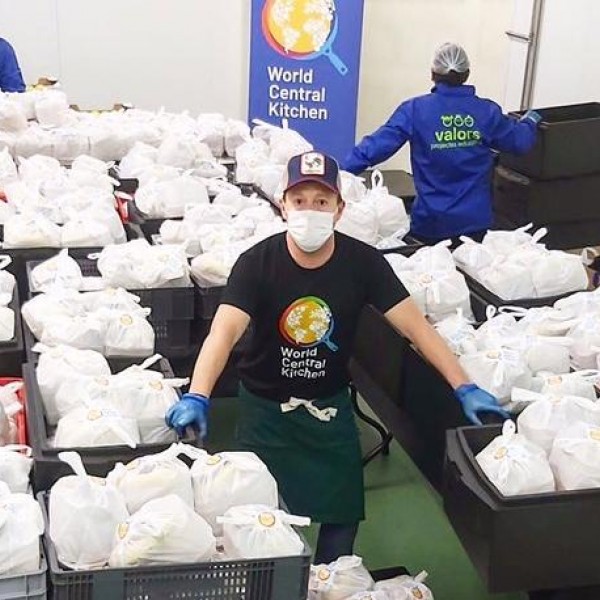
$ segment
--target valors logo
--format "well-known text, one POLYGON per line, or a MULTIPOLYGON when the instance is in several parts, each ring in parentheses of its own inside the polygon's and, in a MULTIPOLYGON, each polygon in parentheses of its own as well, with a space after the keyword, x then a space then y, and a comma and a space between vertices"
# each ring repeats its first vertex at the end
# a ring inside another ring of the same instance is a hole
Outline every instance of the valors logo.
POLYGON ((442 115, 440 118, 442 128, 434 132, 435 139, 431 145, 431 149, 444 149, 461 148, 480 145, 482 137, 481 133, 476 127, 476 122, 472 115, 466 114, 452 114, 450 115, 442 115))

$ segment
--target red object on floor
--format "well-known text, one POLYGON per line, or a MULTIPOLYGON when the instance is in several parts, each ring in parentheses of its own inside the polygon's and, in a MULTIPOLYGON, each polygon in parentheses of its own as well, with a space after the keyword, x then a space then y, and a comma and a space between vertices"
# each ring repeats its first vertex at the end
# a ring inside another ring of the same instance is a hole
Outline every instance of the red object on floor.
MULTIPOLYGON (((16 416, 17 431, 18 435, 17 443, 21 445, 27 445, 26 407, 26 394, 24 386, 19 390, 17 392, 17 396, 22 406, 23 410, 19 412, 16 416)), ((4 377, 0 377, 0 387, 16 382, 23 382, 22 378, 4 377)))

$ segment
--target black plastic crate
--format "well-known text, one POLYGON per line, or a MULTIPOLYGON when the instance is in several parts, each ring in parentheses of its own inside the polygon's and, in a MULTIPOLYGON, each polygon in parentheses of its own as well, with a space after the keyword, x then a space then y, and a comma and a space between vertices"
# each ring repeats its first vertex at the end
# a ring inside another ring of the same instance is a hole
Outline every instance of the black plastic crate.
POLYGON ((404 238, 405 245, 391 248, 382 249, 379 251, 383 254, 397 253, 408 257, 415 253, 419 249, 424 247, 423 243, 409 235, 404 238))
MULTIPOLYGON (((498 167, 495 172, 493 205, 496 221, 501 220, 508 221, 513 228, 533 223, 537 229, 542 226, 548 226, 549 233, 544 239, 544 243, 556 248, 565 229, 579 223, 599 222, 600 218, 600 174, 568 179, 558 179, 551 181, 537 181, 503 167, 498 167)), ((585 241, 575 241, 575 245, 561 247, 582 247, 589 244, 590 234, 585 241)), ((597 226, 595 236, 591 238, 592 244, 600 243, 600 232, 597 226)))
MULTIPOLYGON (((53 432, 46 419, 41 393, 36 377, 34 364, 28 363, 23 366, 23 379, 26 387, 28 440, 33 450, 34 465, 33 472, 33 486, 36 491, 47 490, 60 478, 71 473, 70 467, 58 459, 58 454, 66 448, 56 448, 50 444, 49 440, 53 432)), ((172 443, 140 444, 134 448, 124 445, 120 445, 85 448, 68 448, 80 453, 83 462, 89 474, 104 477, 111 470, 117 462, 128 462, 136 458, 166 450, 172 443)), ((169 361, 162 359, 153 368, 159 370, 168 378, 174 377, 169 361)), ((199 441, 195 433, 190 428, 183 441, 196 445, 199 441)))
MULTIPOLYGON (((555 179, 600 173, 600 147, 597 142, 600 136, 600 102, 536 109, 540 113, 542 120, 538 128, 537 140, 532 150, 526 154, 519 156, 507 153, 500 153, 500 164, 525 175, 539 179, 555 179)), ((510 113, 519 119, 525 112, 510 113)))
POLYGON ((528 590, 562 589, 581 586, 600 585, 600 572, 597 559, 597 541, 600 535, 600 521, 597 517, 600 510, 600 490, 568 491, 513 497, 506 497, 500 494, 483 473, 474 457, 497 436, 501 434, 501 426, 489 426, 481 428, 461 428, 447 433, 447 458, 445 466, 444 507, 449 518, 466 551, 492 593, 528 590))
POLYGON ((55 600, 165 600, 169 599, 222 600, 305 600, 307 592, 310 569, 311 550, 303 537, 305 551, 299 556, 252 560, 241 560, 152 567, 141 567, 120 569, 108 568, 84 571, 69 571, 59 564, 55 548, 50 538, 47 504, 47 494, 38 494, 38 500, 42 508, 46 526, 44 544, 48 559, 48 567, 55 600))
POLYGON ((25 354, 25 349, 23 335, 23 328, 20 307, 18 286, 15 285, 12 301, 7 306, 12 309, 15 315, 15 329, 13 338, 5 342, 0 342, 0 376, 5 377, 7 376, 20 377, 25 354))
POLYGON ((508 305, 526 308, 531 308, 551 306, 558 300, 572 295, 577 292, 570 292, 560 295, 542 298, 511 300, 501 298, 490 291, 485 286, 465 272, 460 269, 459 270, 465 277, 468 286, 471 292, 472 302, 472 307, 475 308, 473 302, 475 301, 477 308, 476 320, 481 321, 485 320, 485 308, 481 314, 481 306, 486 307, 490 305, 497 307, 508 305))
POLYGON ((222 296, 226 286, 220 286, 209 288, 200 287, 195 281, 194 283, 195 305, 195 318, 196 322, 203 321, 212 321, 213 318, 220 304, 222 296))

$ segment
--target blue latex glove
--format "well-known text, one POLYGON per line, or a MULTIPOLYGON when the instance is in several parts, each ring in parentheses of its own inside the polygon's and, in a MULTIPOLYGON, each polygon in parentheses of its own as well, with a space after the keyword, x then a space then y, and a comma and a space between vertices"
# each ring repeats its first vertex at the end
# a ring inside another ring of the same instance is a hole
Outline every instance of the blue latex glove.
POLYGON ((473 384, 465 384, 455 390, 455 395, 461 403, 464 413, 471 422, 477 425, 483 425, 478 416, 479 412, 495 413, 506 419, 510 418, 509 413, 499 406, 496 398, 484 390, 473 384))
POLYGON ((204 439, 207 434, 207 415, 210 402, 208 397, 194 393, 185 393, 181 399, 168 410, 165 419, 168 426, 175 429, 180 437, 184 436, 186 427, 191 426, 198 431, 201 438, 204 439))
POLYGON ((537 124, 542 120, 542 116, 537 112, 533 110, 529 110, 522 116, 521 120, 529 119, 533 121, 533 122, 537 124))

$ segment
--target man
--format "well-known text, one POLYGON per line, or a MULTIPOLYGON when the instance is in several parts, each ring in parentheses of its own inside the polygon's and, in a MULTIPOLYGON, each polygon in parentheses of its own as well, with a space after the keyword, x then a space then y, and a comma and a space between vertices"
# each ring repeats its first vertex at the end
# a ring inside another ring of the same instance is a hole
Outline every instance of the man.
POLYGON ((17 59, 15 52, 9 42, 0 37, 0 90, 4 92, 24 92, 26 88, 17 59))
POLYGON ((237 433, 240 447, 259 455, 277 479, 282 495, 292 513, 310 517, 321 525, 315 562, 328 562, 351 552, 359 521, 364 518, 364 496, 360 445, 348 390, 349 377, 347 369, 359 316, 364 306, 371 303, 411 340, 450 383, 469 418, 478 422, 477 411, 488 411, 507 416, 491 395, 471 384, 453 354, 427 321, 383 257, 373 248, 333 230, 345 206, 340 194, 339 167, 334 159, 318 152, 308 152, 289 160, 281 208, 289 230, 266 239, 243 254, 233 268, 223 299, 196 363, 189 392, 167 413, 167 424, 182 433, 185 427, 193 424, 205 436, 210 394, 234 347, 252 319, 253 331, 250 345, 239 365, 241 410, 237 433))
POLYGON ((492 223, 491 178, 493 163, 493 149, 505 152, 525 153, 534 145, 540 115, 530 110, 520 121, 503 115, 500 107, 493 101, 476 96, 474 86, 465 85, 470 73, 469 60, 463 48, 455 44, 446 43, 436 51, 431 69, 431 77, 435 85, 429 94, 407 100, 398 107, 386 124, 360 142, 345 160, 343 168, 355 174, 389 159, 409 140, 411 147, 411 161, 417 195, 411 214, 411 234, 426 243, 435 243, 443 239, 468 235, 479 241, 492 223))

